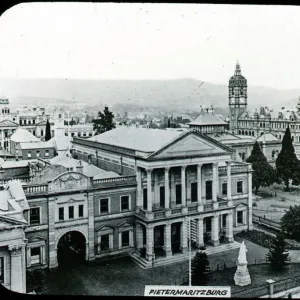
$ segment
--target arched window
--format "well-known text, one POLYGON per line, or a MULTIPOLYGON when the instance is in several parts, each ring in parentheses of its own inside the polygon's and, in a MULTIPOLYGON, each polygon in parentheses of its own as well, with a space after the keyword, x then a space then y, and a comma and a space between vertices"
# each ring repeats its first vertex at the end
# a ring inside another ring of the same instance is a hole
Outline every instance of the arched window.
POLYGON ((254 131, 252 131, 252 136, 254 136, 254 131))
POLYGON ((262 127, 262 123, 260 123, 260 127, 262 127))
POLYGON ((263 128, 265 128, 265 123, 263 123, 263 128))
POLYGON ((241 135, 241 130, 238 131, 239 135, 241 135))
POLYGON ((275 150, 273 150, 272 153, 272 159, 276 158, 275 157, 275 150))
POLYGON ((261 132, 261 137, 264 133, 265 132, 261 132))
POLYGON ((244 135, 244 129, 242 132, 242 135, 244 135))
POLYGON ((248 135, 248 131, 245 131, 245 135, 248 135))

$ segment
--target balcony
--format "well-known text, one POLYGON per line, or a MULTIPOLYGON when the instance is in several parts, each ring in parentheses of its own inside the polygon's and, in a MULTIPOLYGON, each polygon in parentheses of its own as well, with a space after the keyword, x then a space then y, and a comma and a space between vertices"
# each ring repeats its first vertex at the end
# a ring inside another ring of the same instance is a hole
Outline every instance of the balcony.
MULTIPOLYGON (((153 208, 152 212, 149 212, 144 209, 140 208, 137 209, 136 216, 141 218, 146 221, 160 220, 167 219, 170 217, 178 216, 178 217, 187 215, 187 213, 183 211, 183 207, 174 207, 176 208, 166 209, 162 208, 156 209, 153 208)), ((207 212, 215 210, 222 209, 229 207, 228 204, 227 200, 221 199, 223 198, 218 198, 218 200, 217 204, 218 204, 217 208, 215 207, 214 206, 213 202, 204 204, 203 207, 203 212, 207 212)), ((199 214, 198 207, 198 205, 192 204, 193 205, 187 206, 187 210, 189 215, 199 214)))
POLYGON ((124 176, 120 177, 116 177, 112 178, 100 179, 93 180, 92 185, 93 183, 93 187, 111 187, 127 185, 135 185, 137 184, 136 180, 136 176, 124 176))
POLYGON ((27 195, 40 194, 44 194, 48 192, 48 185, 46 184, 38 184, 36 185, 30 185, 25 189, 24 190, 26 197, 27 195))

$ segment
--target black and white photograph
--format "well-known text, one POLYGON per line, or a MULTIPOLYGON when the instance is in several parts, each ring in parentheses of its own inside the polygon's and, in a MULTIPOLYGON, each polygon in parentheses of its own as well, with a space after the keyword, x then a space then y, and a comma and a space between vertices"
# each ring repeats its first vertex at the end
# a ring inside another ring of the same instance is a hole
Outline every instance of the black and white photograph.
POLYGON ((300 6, 185 3, 33 2, 18 4, 2 12, 0 19, 0 279, 2 290, 11 294, 54 295, 175 297, 214 298, 300 298, 300 6))

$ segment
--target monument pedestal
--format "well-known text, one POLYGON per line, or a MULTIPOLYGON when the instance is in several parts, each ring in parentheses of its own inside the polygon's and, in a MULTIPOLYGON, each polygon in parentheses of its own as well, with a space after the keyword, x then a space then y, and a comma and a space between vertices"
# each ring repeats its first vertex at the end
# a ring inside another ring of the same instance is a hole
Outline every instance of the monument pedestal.
POLYGON ((234 280, 236 285, 241 286, 246 286, 251 284, 251 279, 248 271, 247 264, 245 263, 241 263, 237 262, 237 270, 234 276, 234 280))

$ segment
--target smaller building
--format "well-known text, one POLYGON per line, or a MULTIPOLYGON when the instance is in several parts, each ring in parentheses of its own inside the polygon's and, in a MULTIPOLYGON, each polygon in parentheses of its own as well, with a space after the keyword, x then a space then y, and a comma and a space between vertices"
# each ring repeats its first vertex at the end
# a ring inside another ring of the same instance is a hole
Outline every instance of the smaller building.
POLYGON ((0 275, 0 283, 5 287, 19 293, 26 293, 26 241, 24 233, 25 226, 28 224, 24 217, 23 213, 29 210, 29 206, 20 181, 14 181, 16 180, 8 182, 9 183, 3 187, 1 187, 0 194, 0 275))
POLYGON ((14 155, 19 159, 25 160, 32 159, 40 158, 49 159, 53 158, 55 155, 55 150, 52 142, 48 141, 46 142, 42 141, 26 130, 22 129, 23 128, 18 128, 15 133, 11 136, 10 145, 10 153, 14 155))
POLYGON ((224 132, 229 129, 229 124, 223 120, 224 119, 220 116, 215 114, 214 110, 212 105, 210 108, 203 108, 201 105, 201 110, 199 116, 193 121, 189 123, 188 124, 190 128, 202 133, 210 133, 208 134, 215 133, 224 132))

